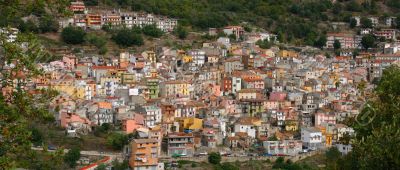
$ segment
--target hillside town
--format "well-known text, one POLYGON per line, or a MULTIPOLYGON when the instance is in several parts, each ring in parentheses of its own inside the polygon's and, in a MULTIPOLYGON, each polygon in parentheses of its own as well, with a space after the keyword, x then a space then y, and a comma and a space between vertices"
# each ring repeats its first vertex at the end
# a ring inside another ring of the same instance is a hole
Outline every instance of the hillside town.
MULTIPOLYGON (((292 157, 336 147, 343 156, 353 149, 349 138, 355 135, 354 129, 346 124, 350 119, 356 119, 385 69, 392 65, 400 65, 400 51, 399 30, 393 27, 396 18, 391 16, 381 18, 373 16, 367 18, 373 26, 364 28, 361 16, 353 16, 355 27, 360 27, 360 32, 328 32, 322 48, 286 46, 278 41, 277 35, 264 30, 245 31, 244 26, 240 24, 216 28, 209 28, 205 35, 217 36, 216 40, 205 42, 200 46, 187 49, 164 46, 153 46, 141 51, 127 50, 113 54, 101 55, 94 53, 75 53, 70 50, 57 51, 61 58, 50 62, 40 62, 37 66, 45 72, 42 76, 32 79, 22 76, 30 93, 39 93, 43 90, 54 90, 58 94, 49 104, 49 109, 54 115, 56 124, 65 131, 65 135, 71 138, 80 138, 91 134, 98 128, 105 125, 113 126, 115 132, 126 135, 132 134, 127 145, 118 151, 120 159, 129 160, 129 168, 137 170, 149 168, 155 170, 166 169, 169 161, 176 159, 195 159, 203 157, 212 152, 217 152, 224 157, 292 157), (367 35, 372 35, 377 39, 376 46, 368 46, 362 38, 367 35), (273 43, 269 48, 260 48, 260 42, 273 43)), ((144 12, 124 12, 118 9, 110 10, 86 7, 82 1, 71 2, 69 9, 74 13, 70 18, 59 18, 60 29, 68 27, 79 27, 86 31, 101 30, 104 26, 133 28, 154 25, 168 35, 177 27, 179 20, 144 12)), ((2 29, 1 34, 7 34, 9 43, 15 41, 19 33, 18 29, 2 29)), ((335 23, 337 27, 347 26, 351 23, 335 23)), ((90 165, 87 169, 95 168, 90 165)))

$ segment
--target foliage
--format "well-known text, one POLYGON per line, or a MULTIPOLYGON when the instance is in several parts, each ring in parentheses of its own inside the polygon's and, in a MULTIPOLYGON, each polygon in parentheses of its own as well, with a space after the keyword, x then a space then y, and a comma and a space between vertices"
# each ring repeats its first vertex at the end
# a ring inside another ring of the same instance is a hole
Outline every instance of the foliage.
POLYGON ((216 152, 213 152, 209 154, 208 158, 208 162, 212 164, 216 164, 215 165, 220 163, 222 158, 221 159, 221 155, 220 154, 216 152))
POLYGON ((366 36, 362 37, 361 44, 362 45, 364 49, 369 50, 367 49, 371 48, 375 46, 375 37, 372 35, 364 35, 366 36))
POLYGON ((33 145, 36 146, 41 146, 43 142, 43 135, 37 128, 33 127, 31 131, 31 140, 33 145))
POLYGON ((326 44, 327 40, 327 38, 324 34, 323 36, 320 36, 316 42, 315 40, 314 46, 315 46, 322 49, 326 44))
POLYGON ((84 42, 86 33, 85 32, 85 31, 78 27, 75 27, 69 26, 65 28, 64 28, 62 32, 61 31, 61 36, 63 41, 68 44, 80 44, 84 42))
POLYGON ((266 39, 262 40, 258 40, 256 43, 256 46, 257 44, 260 48, 264 49, 268 49, 272 47, 271 46, 274 44, 271 42, 270 42, 266 39))
POLYGON ((84 0, 84 4, 87 6, 97 6, 98 4, 98 0, 84 0))
POLYGON ((357 20, 355 18, 351 18, 350 21, 350 28, 355 28, 357 25, 357 20))
POLYGON ((268 141, 278 141, 278 138, 274 135, 270 137, 269 136, 268 141))
POLYGON ((224 170, 239 170, 239 166, 238 168, 235 164, 228 162, 223 163, 221 165, 221 169, 224 170))
POLYGON ((107 166, 106 165, 102 163, 103 164, 98 165, 95 170, 106 170, 107 168, 107 166))
MULTIPOLYGON (((27 80, 42 74, 35 62, 48 56, 48 52, 44 51, 37 39, 30 35, 20 34, 14 42, 9 42, 5 35, 0 33, 0 55, 3 61, 0 65, 1 83, 0 89, 4 92, 0 94, 0 134, 1 138, 0 147, 0 167, 7 169, 12 169, 16 166, 31 169, 34 161, 39 160, 32 153, 31 149, 32 141, 32 134, 28 124, 30 122, 39 122, 46 123, 47 120, 52 120, 53 115, 46 110, 44 103, 39 100, 35 101, 34 99, 39 99, 44 96, 40 93, 34 96, 26 92, 22 87, 26 85, 27 80), (12 62, 15 67, 5 67, 6 63, 8 65, 12 62), (23 165, 19 165, 20 162, 29 162, 23 165), (7 89, 13 89, 9 93, 7 89)), ((39 142, 38 136, 33 138, 39 142)))
POLYGON ((99 50, 99 54, 105 54, 108 50, 106 46, 107 42, 107 39, 105 37, 99 36, 95 34, 88 34, 85 38, 87 42, 91 44, 92 45, 93 45, 99 50))
POLYGON ((333 147, 329 148, 325 153, 327 164, 327 166, 331 168, 328 169, 336 169, 337 162, 340 158, 341 157, 341 153, 339 151, 336 147, 333 147))
POLYGON ((360 22, 360 23, 363 29, 364 28, 373 28, 373 24, 371 20, 372 19, 370 19, 366 17, 361 17, 360 22))
POLYGON ((76 166, 76 162, 80 159, 81 155, 80 153, 80 149, 76 147, 75 147, 71 149, 64 155, 64 161, 72 168, 74 168, 76 166))
POLYGON ((142 30, 145 35, 157 38, 161 37, 163 35, 163 31, 157 28, 156 25, 147 25, 143 27, 142 30))
POLYGON ((334 40, 334 44, 333 45, 335 50, 337 50, 341 48, 341 44, 339 40, 334 40))
POLYGON ((107 145, 111 147, 116 150, 121 150, 127 143, 128 145, 128 136, 124 134, 116 133, 115 132, 111 134, 107 137, 107 145))
POLYGON ((144 44, 143 39, 141 35, 136 33, 131 30, 125 28, 120 30, 119 30, 112 36, 112 40, 119 45, 122 46, 126 47, 134 45, 140 46, 144 44))
POLYGON ((180 24, 177 24, 179 25, 175 28, 174 33, 176 35, 181 39, 185 39, 187 37, 188 33, 188 32, 187 28, 186 28, 180 24))
POLYGON ((57 32, 59 28, 59 24, 54 17, 48 15, 46 16, 45 16, 39 19, 39 29, 41 33, 53 32, 57 32))
POLYGON ((114 160, 112 163, 112 167, 113 165, 114 170, 124 170, 129 169, 129 165, 127 160, 124 160, 121 164, 118 160, 114 160))
POLYGON ((399 109, 400 93, 400 68, 397 66, 391 66, 385 70, 374 91, 375 97, 369 99, 367 103, 356 120, 352 125, 355 131, 356 135, 352 141, 353 149, 352 153, 346 156, 338 166, 354 169, 392 169, 400 166, 400 153, 395 151, 400 149, 399 143, 400 130, 399 126, 400 122, 400 107, 399 109))
POLYGON ((279 157, 274 163, 272 167, 273 169, 277 169, 294 170, 308 170, 313 169, 313 168, 306 164, 294 163, 289 159, 285 162, 283 157, 279 157))

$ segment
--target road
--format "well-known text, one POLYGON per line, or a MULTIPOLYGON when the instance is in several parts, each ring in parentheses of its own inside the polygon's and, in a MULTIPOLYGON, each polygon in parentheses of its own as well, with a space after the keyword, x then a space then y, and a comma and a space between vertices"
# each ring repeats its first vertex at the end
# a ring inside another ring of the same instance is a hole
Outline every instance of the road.
MULTIPOLYGON (((92 156, 99 156, 103 157, 108 156, 112 158, 112 160, 117 159, 119 161, 123 161, 123 155, 122 153, 114 152, 108 152, 92 151, 80 151, 81 155, 92 156)), ((32 150, 43 151, 43 148, 41 147, 31 147, 32 150)), ((64 153, 66 153, 70 150, 68 149, 63 149, 64 153)), ((49 152, 53 152, 57 150, 48 150, 49 152)))

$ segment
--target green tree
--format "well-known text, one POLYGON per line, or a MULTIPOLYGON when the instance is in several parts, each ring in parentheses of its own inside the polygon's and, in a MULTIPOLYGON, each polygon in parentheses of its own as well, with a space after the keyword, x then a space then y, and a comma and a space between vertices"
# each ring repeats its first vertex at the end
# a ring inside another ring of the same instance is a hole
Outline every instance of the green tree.
POLYGON ((97 166, 95 170, 106 170, 107 168, 107 166, 106 165, 102 163, 103 164, 98 165, 98 168, 97 166))
POLYGON ((71 149, 64 155, 64 161, 72 168, 73 168, 77 165, 76 162, 80 159, 81 155, 80 153, 80 149, 76 147, 75 147, 71 149))
MULTIPOLYGON (((34 96, 25 91, 26 82, 42 73, 38 67, 36 62, 42 58, 48 57, 49 53, 44 50, 38 40, 30 34, 20 34, 14 42, 8 42, 7 35, 0 33, 0 55, 3 62, 0 63, 1 89, 4 93, 0 93, 0 134, 1 138, 0 147, 0 169, 13 169, 17 167, 32 169, 33 163, 41 159, 34 155, 34 151, 31 150, 32 140, 32 135, 29 123, 34 122, 48 123, 47 121, 52 119, 53 115, 48 112, 43 100, 34 100, 43 98, 41 93, 34 96), (14 67, 6 67, 4 66, 13 63, 14 67), (13 88, 11 92, 5 90, 9 88, 13 88)), ((52 99, 50 96, 46 102, 52 99)))
POLYGON ((327 164, 327 165, 329 168, 330 169, 337 169, 336 164, 337 166, 337 161, 340 159, 341 155, 341 154, 337 148, 336 147, 333 147, 329 148, 325 153, 327 164))
POLYGON ((360 22, 360 23, 363 29, 364 28, 373 28, 373 24, 371 20, 372 19, 370 19, 366 17, 361 17, 360 22))
POLYGON ((239 170, 239 166, 238 168, 235 164, 228 162, 223 163, 221 165, 221 169, 224 170, 239 170))
POLYGON ((36 146, 41 146, 43 142, 43 135, 37 128, 33 127, 31 131, 31 139, 32 143, 36 146))
POLYGON ((118 30, 112 37, 112 40, 119 45, 122 46, 126 47, 134 45, 140 46, 144 44, 143 39, 141 35, 133 32, 132 30, 124 29, 120 29, 122 30, 118 30))
POLYGON ((358 82, 357 88, 361 93, 363 96, 364 94, 367 83, 365 80, 361 80, 359 84, 358 82))
POLYGON ((355 28, 357 25, 357 20, 355 18, 351 18, 350 21, 350 28, 355 28))
POLYGON ((145 35, 157 38, 161 37, 163 35, 163 31, 157 28, 157 26, 153 24, 154 25, 147 25, 142 28, 142 30, 145 35))
POLYGON ((222 159, 220 154, 216 152, 213 152, 209 154, 208 158, 208 162, 215 165, 220 164, 221 160, 222 159))
POLYGON ((53 32, 57 32, 59 28, 59 24, 55 19, 54 17, 47 15, 45 16, 41 18, 40 17, 39 24, 39 29, 41 33, 53 32))
POLYGON ((399 106, 400 96, 400 68, 393 65, 383 71, 383 74, 374 91, 375 95, 369 99, 367 103, 352 125, 355 131, 355 137, 352 141, 353 149, 351 159, 345 160, 344 164, 348 165, 351 164, 358 169, 392 169, 395 167, 400 167, 400 153, 395 151, 399 150, 400 146, 398 145, 400 134, 400 110, 399 106))
POLYGON ((63 41, 68 44, 80 44, 84 42, 86 33, 85 32, 85 31, 80 28, 76 27, 69 26, 69 27, 64 28, 62 32, 61 31, 61 36, 63 41))
POLYGON ((372 35, 364 35, 366 36, 362 37, 361 44, 362 45, 364 49, 369 50, 367 49, 371 48, 375 46, 375 37, 372 35))
POLYGON ((187 29, 181 25, 179 25, 175 28, 174 33, 176 35, 181 39, 185 39, 187 37, 188 33, 187 29))
POLYGON ((127 143, 128 145, 128 136, 124 134, 117 133, 114 133, 110 134, 107 138, 107 145, 111 147, 116 150, 121 150, 127 143))
POLYGON ((334 42, 333 46, 335 51, 336 50, 337 50, 341 48, 341 44, 340 41, 335 39, 334 42))
POLYGON ((272 47, 271 46, 274 44, 270 42, 266 39, 264 40, 259 40, 256 42, 256 46, 257 44, 260 48, 264 49, 268 49, 272 47))
POLYGON ((321 49, 326 45, 327 39, 325 35, 324 36, 320 36, 317 41, 315 41, 314 45, 319 48, 321 49))
POLYGON ((118 160, 114 160, 112 163, 114 170, 125 170, 129 169, 129 165, 127 160, 124 160, 121 164, 118 160))

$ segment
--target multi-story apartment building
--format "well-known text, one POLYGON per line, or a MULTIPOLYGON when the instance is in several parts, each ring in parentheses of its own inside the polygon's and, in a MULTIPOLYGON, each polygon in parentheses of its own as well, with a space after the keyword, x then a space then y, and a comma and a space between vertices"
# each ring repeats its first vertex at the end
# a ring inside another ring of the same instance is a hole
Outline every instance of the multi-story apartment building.
POLYGON ((134 170, 158 170, 158 147, 159 149, 158 141, 154 139, 134 139, 131 143, 131 150, 130 154, 129 163, 130 167, 134 170))
POLYGON ((263 144, 264 148, 266 148, 266 152, 269 154, 274 155, 289 155, 293 156, 298 154, 298 153, 302 151, 302 141, 294 140, 284 140, 282 141, 264 141, 263 144))
POLYGON ((80 1, 75 1, 77 2, 71 2, 71 3, 70 7, 69 7, 72 12, 77 13, 84 13, 85 9, 85 5, 84 2, 80 1))
POLYGON ((161 95, 164 97, 172 97, 189 96, 190 94, 190 84, 184 81, 167 81, 162 83, 160 88, 161 90, 161 95))
POLYGON ((326 48, 334 48, 334 44, 335 40, 338 40, 340 42, 342 50, 343 49, 356 49, 361 48, 361 45, 360 45, 362 37, 358 35, 349 34, 341 33, 328 33, 327 36, 327 41, 325 47, 326 48))
POLYGON ((178 132, 174 133, 168 134, 167 139, 167 150, 168 156, 172 156, 177 155, 182 156, 186 156, 190 157, 193 156, 194 152, 194 137, 192 133, 187 133, 178 132))
POLYGON ((301 139, 303 143, 303 145, 309 148, 310 149, 315 149, 319 148, 323 146, 323 139, 322 132, 314 128, 301 127, 301 139))

